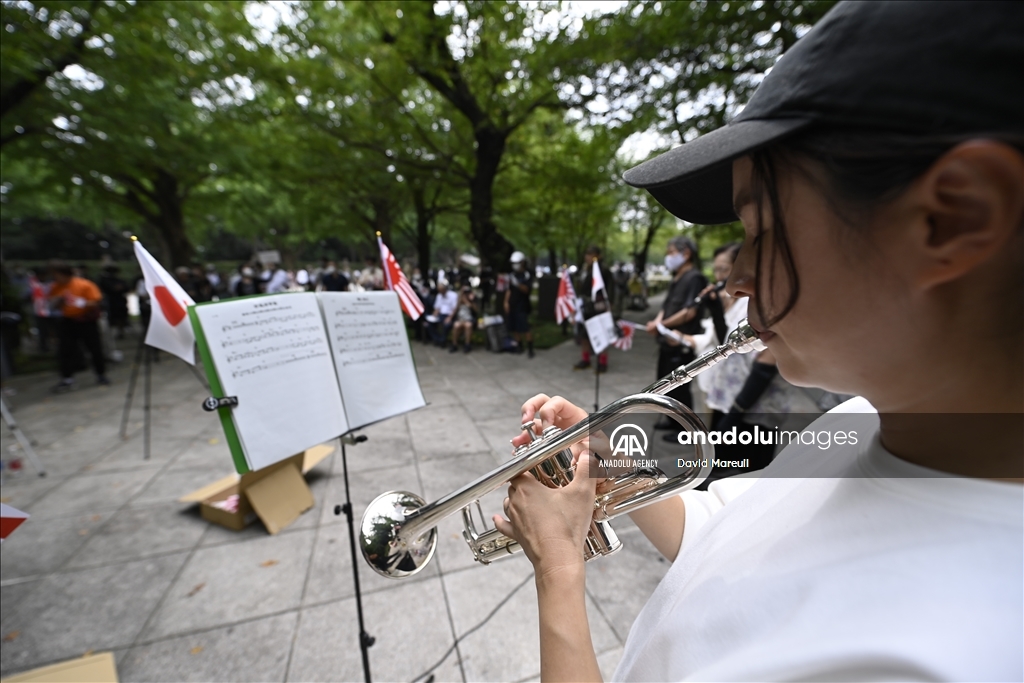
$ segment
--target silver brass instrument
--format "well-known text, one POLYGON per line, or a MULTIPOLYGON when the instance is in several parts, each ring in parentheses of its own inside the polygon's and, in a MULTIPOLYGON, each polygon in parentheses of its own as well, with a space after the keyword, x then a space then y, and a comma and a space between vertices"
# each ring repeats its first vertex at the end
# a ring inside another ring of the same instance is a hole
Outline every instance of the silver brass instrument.
MULTIPOLYGON (((522 549, 517 542, 492 528, 480 532, 473 521, 470 506, 479 507, 479 499, 528 470, 549 487, 563 486, 573 480, 571 446, 623 414, 651 410, 668 416, 690 431, 707 431, 700 418, 687 407, 665 394, 693 380, 697 375, 734 354, 765 349, 754 330, 744 318, 724 343, 645 388, 642 392, 619 399, 563 431, 552 425, 536 435, 531 422, 523 425, 532 443, 516 448, 513 459, 449 495, 429 504, 414 493, 393 491, 379 495, 368 507, 361 521, 360 546, 364 557, 377 574, 398 579, 416 574, 430 561, 437 546, 437 523, 461 510, 465 525, 464 536, 478 562, 487 563, 522 549)), ((706 461, 708 466, 687 468, 670 477, 655 467, 644 467, 602 482, 595 497, 594 516, 583 552, 587 559, 616 552, 622 545, 607 521, 697 486, 710 474, 714 445, 697 443, 697 461, 706 461)))

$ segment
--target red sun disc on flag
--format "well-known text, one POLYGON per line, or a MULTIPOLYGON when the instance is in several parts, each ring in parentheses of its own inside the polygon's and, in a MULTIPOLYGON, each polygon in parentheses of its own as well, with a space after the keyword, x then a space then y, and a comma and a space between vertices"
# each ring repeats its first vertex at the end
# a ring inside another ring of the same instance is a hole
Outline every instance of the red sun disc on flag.
POLYGON ((179 302, 175 300, 168 288, 162 285, 154 286, 154 294, 159 304, 161 310, 166 320, 173 326, 177 326, 186 315, 186 311, 179 302))

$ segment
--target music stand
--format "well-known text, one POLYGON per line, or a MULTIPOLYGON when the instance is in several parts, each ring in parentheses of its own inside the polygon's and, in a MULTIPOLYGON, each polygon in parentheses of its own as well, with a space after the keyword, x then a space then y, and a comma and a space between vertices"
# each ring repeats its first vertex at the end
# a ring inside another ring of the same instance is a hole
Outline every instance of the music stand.
POLYGON ((346 451, 346 444, 353 445, 367 441, 368 437, 364 435, 347 434, 340 437, 343 471, 345 486, 345 503, 334 507, 335 515, 345 514, 349 533, 351 558, 359 629, 359 639, 365 683, 372 683, 369 661, 369 649, 375 642, 375 638, 367 633, 365 629, 358 569, 358 555, 356 549, 356 541, 348 475, 346 451))

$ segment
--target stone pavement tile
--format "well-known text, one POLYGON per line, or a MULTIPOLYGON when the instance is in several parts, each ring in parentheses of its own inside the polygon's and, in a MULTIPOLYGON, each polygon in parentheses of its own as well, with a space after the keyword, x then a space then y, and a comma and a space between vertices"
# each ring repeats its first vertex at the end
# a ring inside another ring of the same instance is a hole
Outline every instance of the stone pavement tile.
MULTIPOLYGON (((320 528, 314 551, 311 569, 303 602, 304 607, 349 597, 354 595, 354 582, 347 523, 320 528)), ((394 588, 405 583, 415 583, 438 576, 437 563, 432 561, 416 575, 398 580, 379 575, 366 563, 359 549, 357 540, 356 552, 361 592, 365 594, 394 588)))
POLYGON ((456 405, 460 404, 461 400, 457 393, 449 389, 434 388, 429 390, 424 390, 424 397, 428 406, 433 407, 438 407, 456 405))
POLYGON ((206 530, 206 522, 199 518, 197 510, 182 509, 181 505, 175 502, 153 505, 131 505, 122 509, 98 532, 90 535, 86 543, 68 563, 69 567, 83 567, 127 561, 194 548, 206 530))
POLYGON ((638 529, 623 526, 618 519, 613 523, 624 546, 620 551, 609 557, 595 559, 587 564, 587 593, 600 606, 600 610, 616 633, 620 643, 624 643, 632 624, 670 567, 670 563, 651 545, 638 529))
POLYGON ((439 406, 421 409, 407 416, 411 436, 416 455, 421 460, 448 458, 453 456, 480 452, 489 450, 489 446, 477 430, 465 408, 458 406, 439 406))
POLYGON ((108 521, 113 513, 109 511, 100 513, 79 514, 47 519, 33 516, 0 546, 0 566, 4 580, 50 573, 60 570, 63 566, 93 534, 108 521))
POLYGON ((516 430, 520 424, 518 421, 522 404, 526 400, 540 391, 534 391, 529 393, 523 392, 512 394, 504 392, 492 391, 487 392, 482 391, 466 396, 463 401, 464 408, 468 416, 475 422, 498 420, 503 420, 510 425, 509 429, 516 430))
MULTIPOLYGON (((352 499, 355 523, 357 527, 367 506, 379 495, 388 491, 407 491, 423 497, 423 493, 415 464, 411 464, 349 473, 349 486, 352 499)), ((338 522, 341 518, 334 515, 333 508, 335 504, 343 504, 346 498, 344 477, 340 474, 335 474, 328 482, 325 495, 325 504, 321 512, 321 524, 332 524, 338 522)))
MULTIPOLYGON (((241 530, 229 529, 201 518, 200 510, 198 503, 182 508, 182 512, 193 516, 197 525, 202 526, 205 530, 198 547, 204 548, 228 545, 271 537, 263 523, 258 518, 241 530)), ((281 531, 279 535, 284 535, 295 531, 294 527, 289 527, 281 531)))
POLYGON ((187 556, 181 554, 53 575, 43 580, 40 586, 24 599, 14 615, 4 619, 4 632, 19 631, 18 637, 0 646, 0 669, 4 675, 82 655, 86 652, 126 647, 132 643, 187 556))
MULTIPOLYGON (((409 681, 435 664, 454 641, 440 579, 434 578, 413 583, 396 582, 392 589, 363 596, 365 630, 377 640, 369 652, 372 679, 380 681, 409 681)), ((302 611, 288 676, 288 681, 357 681, 363 679, 361 653, 358 644, 358 624, 354 597, 346 600, 306 609, 302 611)), ((454 651, 434 673, 437 681, 463 681, 454 651)))
MULTIPOLYGON (((520 680, 534 676, 540 672, 538 610, 532 567, 525 556, 521 555, 489 565, 443 575, 456 632, 461 636, 480 623, 525 579, 525 584, 478 629, 464 638, 459 647, 467 680, 480 681, 520 680)), ((597 651, 604 651, 620 644, 615 635, 588 599, 588 610, 592 641, 597 651)))
POLYGON ((204 467, 190 466, 177 467, 173 465, 168 469, 152 475, 148 485, 131 501, 136 504, 173 503, 183 496, 202 487, 215 482, 223 478, 232 471, 230 465, 221 465, 213 464, 204 467))
POLYGON ((127 503, 156 476, 156 472, 149 470, 84 474, 67 480, 59 486, 53 489, 34 503, 30 511, 35 518, 50 518, 85 513, 97 513, 114 510, 127 503))
MULTIPOLYGON (((39 448, 35 449, 37 456, 43 464, 48 476, 59 477, 70 477, 85 471, 92 464, 98 461, 109 449, 94 451, 84 450, 63 444, 54 448, 39 448)), ((23 458, 25 467, 28 472, 34 472, 29 462, 23 458)))
POLYGON ((178 470, 187 467, 195 467, 206 468, 219 467, 227 473, 235 471, 234 463, 228 446, 217 425, 214 433, 213 428, 202 430, 199 434, 191 435, 176 442, 169 442, 162 450, 173 459, 173 467, 178 470))
MULTIPOLYGON (((404 424, 404 418, 396 418, 386 421, 396 427, 389 433, 369 435, 368 441, 353 445, 346 445, 345 454, 350 473, 366 470, 400 466, 410 466, 414 457, 410 439, 404 424)), ((332 470, 335 475, 341 475, 343 470, 340 448, 333 459, 332 470)))
POLYGON ((121 442, 96 460, 83 467, 83 472, 97 472, 120 471, 139 469, 159 469, 165 466, 186 446, 187 442, 180 440, 176 442, 166 442, 159 444, 151 443, 151 450, 150 459, 146 460, 144 456, 144 445, 141 435, 121 442))
POLYGON ((2 603, 2 613, 0 613, 0 638, 11 633, 4 627, 9 619, 14 616, 20 604, 42 584, 41 580, 34 579, 24 581, 0 585, 0 603, 2 603))
POLYGON ((490 446, 496 458, 503 462, 512 458, 512 447, 509 441, 520 432, 521 423, 517 424, 518 420, 518 415, 514 412, 508 415, 501 417, 475 421, 477 428, 490 446))
POLYGON ((147 640, 213 627, 293 609, 298 607, 310 557, 314 534, 313 530, 302 530, 233 544, 199 549, 193 554, 169 591, 166 598, 154 614, 142 637, 147 640))
MULTIPOLYGON (((420 463, 420 470, 427 502, 432 502, 452 492, 494 469, 497 464, 491 453, 484 453, 420 463)), ((463 536, 464 522, 460 511, 441 521, 438 526, 438 541, 437 556, 442 559, 444 571, 451 571, 472 566, 477 564, 463 536)), ((500 488, 482 497, 480 502, 484 517, 482 521, 474 505, 471 509, 474 521, 481 532, 492 526, 491 515, 502 513, 502 504, 508 488, 503 484, 500 488)))
MULTIPOLYGON (((33 504, 52 490, 65 483, 69 477, 52 474, 48 471, 45 477, 40 477, 28 461, 24 459, 22 472, 16 476, 4 476, 0 490, 0 501, 23 511, 29 511, 33 504)), ((48 465, 44 459, 43 464, 44 470, 48 465)))
POLYGON ((298 616, 297 610, 287 613, 137 646, 118 654, 117 665, 119 679, 129 681, 224 681, 255 682, 283 680, 298 616))

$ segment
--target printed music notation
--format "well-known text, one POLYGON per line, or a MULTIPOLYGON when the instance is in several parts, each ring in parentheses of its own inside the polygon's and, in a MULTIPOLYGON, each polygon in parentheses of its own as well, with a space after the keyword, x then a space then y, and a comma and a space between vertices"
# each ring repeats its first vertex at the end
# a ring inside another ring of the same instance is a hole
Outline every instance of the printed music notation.
POLYGON ((228 363, 232 363, 241 360, 260 357, 269 354, 292 349, 300 349, 312 346, 320 345, 325 343, 324 338, 316 338, 312 339, 308 339, 278 346, 267 347, 252 351, 238 352, 227 356, 228 363))
POLYGON ((400 316, 396 317, 394 311, 381 306, 378 302, 356 298, 338 305, 331 317, 336 363, 342 367, 355 366, 403 358, 407 344, 404 324, 400 316))
POLYGON ((226 332, 253 327, 260 327, 268 325, 282 325, 292 321, 317 318, 317 313, 310 311, 306 312, 282 315, 273 315, 263 318, 245 321, 233 321, 231 324, 223 325, 221 331, 226 332))
POLYGON ((232 377, 237 379, 243 377, 255 375, 268 370, 293 363, 327 356, 328 354, 326 350, 320 352, 316 352, 301 356, 295 356, 288 358, 262 363, 258 365, 243 369, 232 371, 232 377))
POLYGON ((318 332, 322 329, 320 324, 283 330, 268 330, 258 335, 254 335, 222 342, 220 347, 225 348, 241 344, 250 344, 262 341, 266 339, 275 338, 285 336, 291 336, 297 333, 301 333, 318 332))

